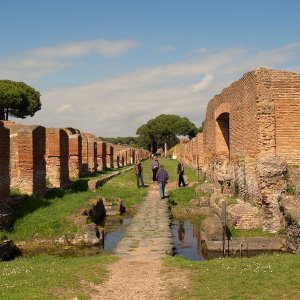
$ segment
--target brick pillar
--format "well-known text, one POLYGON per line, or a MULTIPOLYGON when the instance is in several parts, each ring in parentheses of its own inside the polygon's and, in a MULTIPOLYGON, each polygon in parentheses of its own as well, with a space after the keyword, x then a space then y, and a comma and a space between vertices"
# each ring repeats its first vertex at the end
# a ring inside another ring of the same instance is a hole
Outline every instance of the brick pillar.
POLYGON ((0 123, 0 230, 8 228, 11 222, 12 218, 12 212, 11 208, 9 204, 10 192, 10 176, 9 172, 10 166, 9 168, 10 160, 10 148, 9 129, 5 128, 2 121, 0 123))
POLYGON ((101 141, 97 141, 97 169, 98 171, 102 171, 106 170, 107 166, 106 159, 106 143, 101 141))
POLYGON ((90 133, 85 133, 84 135, 86 136, 87 140, 87 152, 88 168, 89 172, 97 172, 97 142, 95 136, 94 136, 90 133))
POLYGON ((110 160, 109 165, 110 163, 110 168, 114 168, 114 149, 113 145, 110 145, 109 149, 110 147, 110 160))
POLYGON ((81 135, 82 139, 82 166, 80 174, 80 176, 84 176, 88 174, 88 169, 89 171, 88 164, 88 139, 86 135, 84 134, 81 135))
POLYGON ((41 126, 37 126, 33 125, 29 126, 15 123, 14 122, 6 121, 4 126, 10 129, 10 149, 11 157, 10 155, 11 164, 10 162, 11 174, 11 186, 19 189, 21 193, 39 195, 43 195, 46 190, 46 182, 45 178, 46 174, 45 155, 45 128, 41 126))
POLYGON ((47 167, 46 170, 47 176, 51 184, 55 187, 66 187, 69 183, 69 170, 68 166, 69 154, 69 141, 67 133, 63 129, 55 128, 46 128, 46 163, 47 167))
POLYGON ((68 140, 69 146, 68 145, 69 153, 69 163, 68 161, 69 167, 69 176, 73 178, 79 178, 80 176, 80 172, 82 168, 82 138, 79 130, 71 128, 67 128, 63 130, 65 130, 68 136, 68 140))
POLYGON ((114 166, 113 160, 113 156, 114 150, 112 145, 110 144, 106 144, 106 159, 107 167, 109 168, 113 168, 114 166))

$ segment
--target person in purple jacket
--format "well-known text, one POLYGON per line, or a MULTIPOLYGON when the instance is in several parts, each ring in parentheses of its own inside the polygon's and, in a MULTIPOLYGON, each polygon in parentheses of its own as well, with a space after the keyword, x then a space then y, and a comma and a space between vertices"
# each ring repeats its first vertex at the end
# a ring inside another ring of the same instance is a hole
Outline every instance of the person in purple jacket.
POLYGON ((159 168, 159 162, 156 156, 153 156, 151 163, 151 169, 153 173, 153 182, 157 181, 156 180, 156 174, 159 168))
POLYGON ((156 181, 158 182, 159 186, 159 191, 161 199, 163 199, 167 197, 165 194, 165 185, 166 185, 169 178, 169 176, 167 172, 164 168, 164 165, 160 165, 159 169, 156 174, 156 181))

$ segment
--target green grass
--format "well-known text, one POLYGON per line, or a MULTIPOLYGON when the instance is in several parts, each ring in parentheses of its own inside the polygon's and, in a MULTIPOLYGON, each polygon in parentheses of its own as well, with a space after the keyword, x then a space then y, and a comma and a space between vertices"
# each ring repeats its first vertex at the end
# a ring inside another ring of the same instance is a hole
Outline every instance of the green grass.
POLYGON ((189 261, 179 257, 170 257, 165 260, 167 266, 171 268, 176 268, 191 271, 191 287, 183 291, 178 289, 173 291, 172 299, 221 299, 253 299, 257 300, 262 299, 300 299, 300 291, 299 287, 300 273, 300 256, 286 254, 284 255, 268 255, 251 258, 231 258, 217 259, 208 261, 196 262, 189 261))
MULTIPOLYGON (((97 189, 95 192, 89 191, 73 192, 75 191, 64 191, 60 189, 55 189, 45 197, 27 197, 22 207, 19 212, 15 223, 11 232, 4 232, 15 241, 28 240, 35 238, 46 239, 56 238, 67 233, 71 233, 78 232, 80 229, 75 226, 72 220, 72 216, 76 214, 80 209, 84 207, 89 199, 102 196, 111 201, 115 198, 122 198, 125 206, 128 207, 139 204, 143 198, 147 193, 147 189, 137 189, 136 184, 136 179, 133 170, 131 170, 113 178, 97 189)), ((87 184, 86 179, 80 179, 76 190, 83 190, 87 184)))
POLYGON ((176 204, 171 207, 171 212, 174 218, 178 219, 179 220, 183 220, 188 218, 190 217, 186 214, 185 210, 189 205, 190 200, 196 198, 195 186, 191 186, 193 187, 186 187, 173 190, 169 192, 170 197, 170 201, 175 202, 175 203, 176 204))
POLYGON ((262 228, 256 229, 250 229, 244 230, 233 228, 235 227, 231 224, 229 224, 228 227, 232 238, 247 237, 269 237, 269 238, 274 237, 277 235, 275 234, 267 231, 263 231, 263 229, 262 228))
POLYGON ((89 299, 88 295, 91 290, 88 283, 100 284, 107 276, 106 265, 117 259, 107 255, 103 255, 79 257, 72 257, 62 258, 54 256, 38 255, 39 256, 28 258, 18 258, 12 261, 0 263, 0 299, 20 299, 24 300, 29 299, 72 299, 76 297, 79 299, 89 299))

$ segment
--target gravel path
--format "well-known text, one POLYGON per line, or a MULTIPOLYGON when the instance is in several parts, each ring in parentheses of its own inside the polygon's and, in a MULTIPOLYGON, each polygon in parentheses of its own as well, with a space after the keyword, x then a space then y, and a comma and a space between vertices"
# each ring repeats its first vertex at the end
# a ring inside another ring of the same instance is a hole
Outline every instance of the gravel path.
POLYGON ((122 258, 109 266, 110 275, 108 280, 96 287, 97 292, 93 295, 92 299, 170 299, 170 292, 172 285, 185 284, 183 278, 175 276, 180 279, 180 284, 173 277, 163 266, 162 258, 171 253, 172 249, 172 239, 169 224, 170 224, 169 215, 168 203, 167 199, 161 200, 159 196, 158 187, 154 184, 149 186, 149 195, 145 198, 127 231, 125 236, 118 245, 115 251, 115 253, 122 258))

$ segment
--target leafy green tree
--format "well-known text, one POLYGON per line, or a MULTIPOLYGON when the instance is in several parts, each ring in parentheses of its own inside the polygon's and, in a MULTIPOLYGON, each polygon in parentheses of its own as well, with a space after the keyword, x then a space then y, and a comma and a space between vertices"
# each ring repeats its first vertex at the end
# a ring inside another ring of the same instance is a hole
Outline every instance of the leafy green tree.
POLYGON ((137 137, 99 137, 100 140, 114 144, 126 144, 131 146, 132 148, 137 142, 137 137))
POLYGON ((138 143, 141 146, 148 146, 151 142, 156 141, 160 147, 167 143, 168 149, 178 143, 178 135, 187 136, 190 138, 194 137, 198 131, 195 125, 189 121, 186 117, 183 118, 177 115, 170 115, 162 114, 155 118, 150 120, 145 124, 141 125, 137 130, 136 134, 139 136, 138 143))
POLYGON ((28 116, 34 116, 35 112, 41 109, 40 94, 38 91, 22 82, 18 82, 7 80, 0 80, 0 120, 8 120, 8 115, 10 115, 19 118, 25 118, 28 116))

